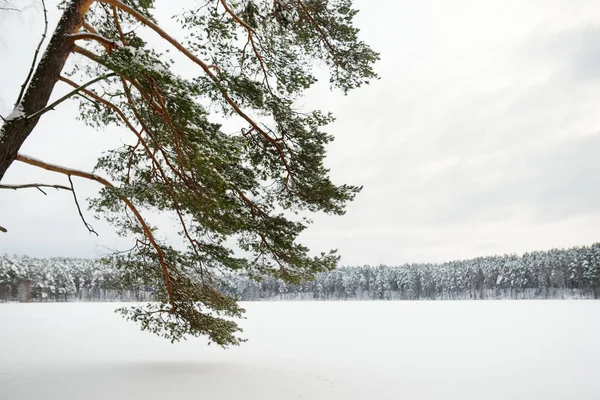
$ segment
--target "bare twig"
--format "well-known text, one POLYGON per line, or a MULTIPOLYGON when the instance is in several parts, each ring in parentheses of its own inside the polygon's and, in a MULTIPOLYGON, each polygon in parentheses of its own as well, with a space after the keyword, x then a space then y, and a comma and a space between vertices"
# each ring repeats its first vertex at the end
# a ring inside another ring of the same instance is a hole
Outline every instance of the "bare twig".
POLYGON ((100 236, 98 234, 93 228, 85 219, 81 210, 74 187, 71 177, 71 175, 67 175, 69 181, 72 194, 79 214, 82 221, 89 232, 95 234, 96 236, 100 236))
POLYGON ((43 184, 35 183, 30 183, 32 184, 12 185, 8 185, 0 184, 0 189, 10 189, 14 190, 30 188, 35 188, 39 190, 42 190, 39 188, 53 188, 57 190, 61 189, 64 190, 72 190, 69 187, 60 185, 43 184))
POLYGON ((23 97, 25 90, 29 83, 34 71, 41 48, 47 36, 48 28, 47 7, 46 9, 45 0, 41 0, 43 8, 44 18, 44 31, 39 43, 35 51, 33 59, 27 76, 21 87, 20 92, 15 103, 15 108, 19 105, 23 97))

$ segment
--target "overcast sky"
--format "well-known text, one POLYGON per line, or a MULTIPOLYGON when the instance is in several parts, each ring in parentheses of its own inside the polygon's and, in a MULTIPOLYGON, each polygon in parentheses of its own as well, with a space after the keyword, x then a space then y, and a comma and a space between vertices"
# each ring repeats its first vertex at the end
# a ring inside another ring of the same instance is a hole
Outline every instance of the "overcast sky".
MULTIPOLYGON (((302 238, 314 250, 338 248, 346 265, 435 261, 589 244, 600 239, 600 2, 579 0, 455 0, 451 1, 357 0, 354 5, 361 11, 356 19, 363 38, 381 53, 382 59, 376 67, 382 79, 347 95, 328 91, 328 83, 317 84, 301 103, 306 107, 333 111, 338 120, 328 129, 337 138, 330 148, 328 162, 336 182, 364 185, 364 189, 343 217, 315 216, 315 223, 302 238)), ((69 192, 48 192, 48 197, 34 190, 14 192, 0 191, 0 224, 10 231, 0 235, 0 252, 37 256, 98 256, 112 249, 126 249, 131 242, 113 235, 109 226, 87 214, 101 237, 90 236, 81 223, 69 192)), ((75 101, 45 115, 22 149, 23 153, 52 162, 90 170, 101 151, 118 146, 128 133, 112 128, 97 132, 76 120, 78 108, 75 101)), ((19 15, 0 15, 0 114, 9 114, 42 28, 40 9, 34 7, 19 15)), ((14 163, 2 183, 43 182, 65 184, 66 178, 14 163)), ((99 187, 93 182, 75 181, 81 199, 93 196, 99 187)), ((56 0, 50 0, 52 28, 57 22, 56 0)), ((178 10, 164 6, 176 2, 162 0, 164 16, 178 10)), ((168 221, 162 231, 165 236, 172 232, 174 224, 168 221)), ((177 36, 176 26, 169 22, 166 27, 177 36)), ((54 94, 65 93, 65 88, 59 84, 54 94)))

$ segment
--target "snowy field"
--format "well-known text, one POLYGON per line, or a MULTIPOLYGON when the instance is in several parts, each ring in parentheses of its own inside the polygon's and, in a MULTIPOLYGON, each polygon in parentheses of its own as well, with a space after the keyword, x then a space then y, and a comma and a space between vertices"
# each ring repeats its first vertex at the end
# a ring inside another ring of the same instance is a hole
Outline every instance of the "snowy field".
POLYGON ((175 345, 142 331, 112 312, 116 304, 0 304, 0 400, 36 399, 55 400, 85 399, 146 400, 160 399, 239 400, 327 399, 331 400, 364 399, 508 399, 561 399, 596 400, 600 398, 600 301, 531 301, 441 302, 304 302, 246 303, 248 319, 243 322, 248 343, 226 351, 206 344, 203 339, 193 339, 175 345))

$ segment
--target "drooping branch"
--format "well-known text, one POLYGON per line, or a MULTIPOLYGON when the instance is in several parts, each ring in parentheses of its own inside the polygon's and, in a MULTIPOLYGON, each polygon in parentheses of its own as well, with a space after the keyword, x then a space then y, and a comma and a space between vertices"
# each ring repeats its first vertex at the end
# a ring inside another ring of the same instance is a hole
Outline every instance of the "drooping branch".
POLYGON ((93 229, 93 228, 85 219, 81 210, 74 187, 71 176, 67 175, 69 181, 72 194, 80 217, 85 227, 88 229, 89 233, 92 233, 99 237, 98 233, 93 229))
POLYGON ((44 22, 44 31, 36 49, 34 55, 29 72, 21 87, 21 89, 14 106, 17 107, 20 103, 33 74, 37 61, 41 48, 47 36, 48 28, 47 8, 46 7, 45 0, 41 0, 43 8, 44 22))
MULTIPOLYGON (((225 89, 219 84, 219 80, 215 74, 210 69, 219 67, 208 65, 200 60, 182 45, 147 18, 132 8, 124 4, 117 0, 98 0, 101 2, 112 5, 130 14, 140 22, 148 26, 203 69, 217 85, 227 103, 232 107, 237 114, 248 122, 252 126, 252 130, 260 133, 275 149, 283 165, 287 172, 288 178, 294 175, 283 150, 280 145, 278 139, 272 137, 251 118, 245 113, 241 109, 231 98, 225 89)), ((79 46, 75 46, 73 51, 86 57, 100 64, 104 64, 99 56, 88 50, 79 46)), ((126 79, 138 89, 143 96, 145 93, 133 79, 126 79)))
MULTIPOLYGON (((94 100, 115 112, 127 127, 131 131, 135 134, 138 139, 138 142, 143 145, 144 149, 155 165, 159 165, 157 160, 144 139, 141 132, 137 130, 125 115, 121 109, 114 104, 99 96, 95 93, 86 89, 81 90, 83 92, 94 100)), ((150 130, 143 122, 136 110, 128 90, 125 85, 125 81, 123 81, 124 89, 131 107, 143 130, 152 138, 150 130)), ((162 148, 155 143, 162 155, 169 168, 184 182, 188 183, 190 179, 186 179, 185 172, 177 170, 169 161, 167 156, 162 148)), ((79 87, 76 83, 65 77, 60 76, 60 80, 74 87, 79 87)))
POLYGON ((59 185, 41 184, 37 183, 16 185, 0 185, 0 189, 9 189, 16 190, 20 189, 33 188, 37 189, 45 195, 48 194, 41 188, 53 188, 57 190, 66 190, 72 192, 79 215, 88 231, 97 235, 98 237, 98 234, 88 222, 85 219, 81 210, 74 187, 70 174, 68 177, 70 183, 70 187, 59 185))
MULTIPOLYGON (((153 153, 149 149, 144 140, 138 135, 139 139, 153 163, 154 167, 158 170, 162 178, 165 183, 165 187, 173 203, 174 208, 180 221, 183 231, 195 254, 200 258, 199 250, 197 246, 197 242, 191 236, 183 215, 168 178, 160 164, 153 153)), ((170 162, 162 147, 156 142, 155 144, 161 153, 167 165, 171 170, 178 177, 191 188, 195 185, 196 180, 189 180, 184 170, 178 171, 170 162)), ((138 120, 151 139, 153 139, 150 129, 145 125, 136 110, 130 90, 127 88, 125 80, 123 78, 123 86, 130 106, 138 120)), ((204 283, 204 268, 200 263, 200 273, 201 279, 204 283)), ((125 116, 120 113, 119 115, 127 122, 125 116)), ((179 151, 177 155, 183 157, 179 151)), ((177 143, 177 138, 174 139, 177 143)))
MULTIPOLYGON (((170 275, 163 251, 156 241, 153 233, 137 209, 130 200, 125 197, 120 197, 135 216, 138 222, 141 226, 145 236, 150 242, 156 251, 162 269, 169 299, 174 313, 176 306, 174 299, 170 275)), ((108 180, 96 174, 48 163, 26 155, 18 154, 16 160, 42 169, 70 176, 75 176, 95 181, 109 188, 115 188, 115 186, 108 180)))

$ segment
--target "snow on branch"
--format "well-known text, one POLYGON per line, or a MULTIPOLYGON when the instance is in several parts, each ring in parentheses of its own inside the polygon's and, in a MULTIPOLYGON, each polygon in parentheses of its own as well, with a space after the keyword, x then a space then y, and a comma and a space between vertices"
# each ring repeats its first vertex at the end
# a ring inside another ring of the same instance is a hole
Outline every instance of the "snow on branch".
POLYGON ((53 188, 57 190, 71 190, 71 188, 66 186, 58 185, 45 184, 35 183, 30 184, 14 185, 8 185, 0 184, 0 189, 8 189, 15 190, 31 188, 35 188, 42 192, 45 196, 47 193, 41 188, 53 188))
POLYGON ((68 35, 71 39, 78 40, 93 40, 98 42, 105 48, 107 52, 109 52, 118 47, 118 43, 103 36, 94 32, 86 33, 88 32, 79 33, 68 35))

